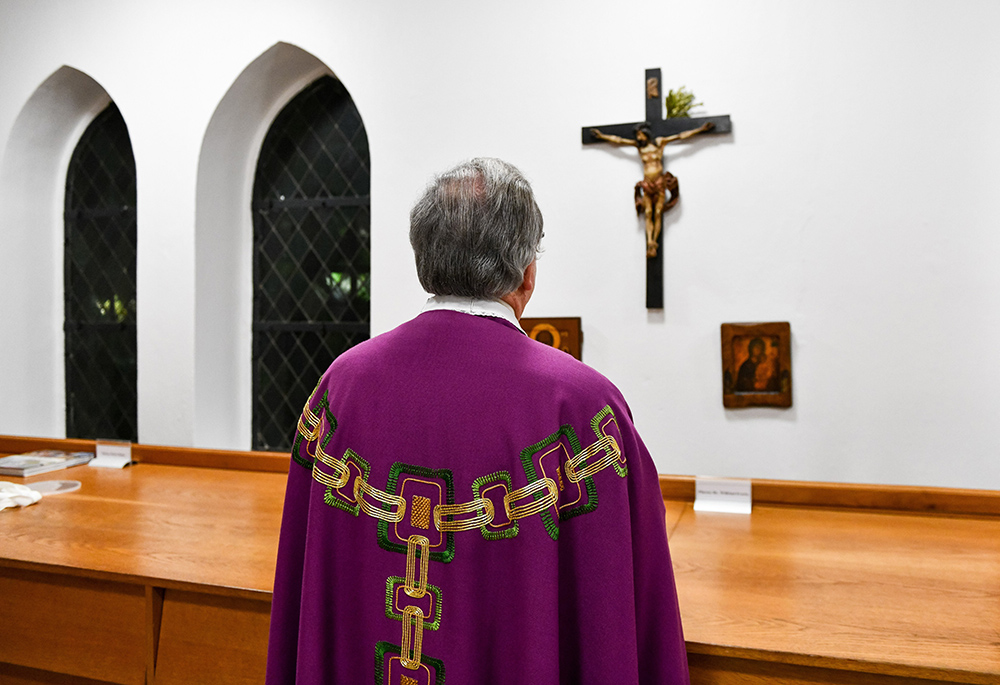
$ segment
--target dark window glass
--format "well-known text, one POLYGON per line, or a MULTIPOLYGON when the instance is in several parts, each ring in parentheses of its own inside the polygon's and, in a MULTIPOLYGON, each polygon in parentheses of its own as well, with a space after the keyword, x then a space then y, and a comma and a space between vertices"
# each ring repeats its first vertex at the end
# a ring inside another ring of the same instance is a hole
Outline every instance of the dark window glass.
POLYGON ((297 419, 318 378, 336 356, 369 337, 370 305, 370 180, 368 143, 361 117, 342 83, 326 75, 305 88, 278 114, 263 143, 256 171, 252 206, 254 234, 253 369, 253 404, 252 425, 254 450, 289 450, 297 419))
POLYGON ((65 227, 64 274, 67 436, 73 438, 115 438, 137 442, 136 323, 136 169, 127 127, 117 107, 112 103, 90 123, 73 152, 67 175, 64 215, 65 227))

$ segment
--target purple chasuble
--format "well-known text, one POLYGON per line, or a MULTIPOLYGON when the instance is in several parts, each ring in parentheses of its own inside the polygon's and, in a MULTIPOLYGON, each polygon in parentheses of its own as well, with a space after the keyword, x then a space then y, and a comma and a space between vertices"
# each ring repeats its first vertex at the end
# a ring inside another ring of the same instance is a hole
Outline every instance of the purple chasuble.
POLYGON ((688 669, 656 470, 619 391, 603 376, 565 353, 533 341, 505 320, 448 311, 428 311, 398 328, 360 344, 338 357, 321 379, 300 421, 289 471, 273 597, 267 670, 267 685, 358 684, 363 685, 580 684, 688 684, 688 669))

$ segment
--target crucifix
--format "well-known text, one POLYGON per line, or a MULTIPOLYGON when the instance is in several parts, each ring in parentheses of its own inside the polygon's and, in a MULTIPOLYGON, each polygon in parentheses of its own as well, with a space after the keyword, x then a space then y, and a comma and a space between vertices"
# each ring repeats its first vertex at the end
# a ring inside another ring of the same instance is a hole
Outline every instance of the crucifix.
POLYGON ((638 149, 644 172, 644 179, 636 184, 634 198, 637 212, 644 215, 646 227, 647 271, 646 305, 647 309, 661 309, 663 305, 663 271, 662 250, 658 249, 658 240, 662 224, 662 213, 674 207, 679 199, 679 185, 676 177, 663 169, 663 149, 666 144, 708 132, 715 134, 731 133, 730 116, 662 118, 661 69, 647 69, 644 87, 646 121, 593 127, 583 127, 581 140, 585 145, 603 142, 634 146, 638 149))

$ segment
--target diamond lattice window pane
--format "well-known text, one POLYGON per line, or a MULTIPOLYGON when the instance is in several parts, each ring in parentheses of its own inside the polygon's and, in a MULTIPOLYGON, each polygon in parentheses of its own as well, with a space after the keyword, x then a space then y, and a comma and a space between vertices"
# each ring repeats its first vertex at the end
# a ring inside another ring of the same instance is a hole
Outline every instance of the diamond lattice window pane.
POLYGON ((367 328, 359 332, 289 331, 268 330, 255 332, 254 372, 257 390, 257 401, 260 407, 266 407, 266 411, 255 412, 254 420, 254 442, 258 449, 285 450, 290 448, 293 432, 304 403, 320 375, 334 358, 354 345, 367 339, 369 335, 367 328))
POLYGON ((278 114, 262 145, 256 172, 252 207, 254 228, 254 283, 253 444, 255 449, 289 450, 296 420, 317 379, 336 356, 369 336, 370 304, 370 182, 368 141, 360 116, 344 86, 333 77, 323 77, 304 89, 278 114))
POLYGON ((136 197, 135 164, 126 124, 116 106, 112 103, 88 126, 73 153, 67 173, 65 208, 65 273, 64 277, 67 427, 67 437, 137 440, 136 337, 136 197))

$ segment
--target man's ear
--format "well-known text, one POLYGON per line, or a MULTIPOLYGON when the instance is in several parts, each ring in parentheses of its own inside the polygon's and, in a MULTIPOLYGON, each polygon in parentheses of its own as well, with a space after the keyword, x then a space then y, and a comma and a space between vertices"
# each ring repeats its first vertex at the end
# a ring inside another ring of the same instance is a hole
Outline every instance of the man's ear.
POLYGON ((536 272, 536 265, 534 259, 525 269, 523 275, 522 282, 517 289, 499 298, 510 306, 514 311, 516 317, 520 319, 524 309, 532 295, 535 286, 536 272))
POLYGON ((526 267, 521 287, 527 294, 534 290, 537 270, 536 265, 536 260, 532 260, 532 262, 526 267))

